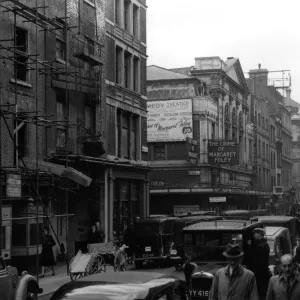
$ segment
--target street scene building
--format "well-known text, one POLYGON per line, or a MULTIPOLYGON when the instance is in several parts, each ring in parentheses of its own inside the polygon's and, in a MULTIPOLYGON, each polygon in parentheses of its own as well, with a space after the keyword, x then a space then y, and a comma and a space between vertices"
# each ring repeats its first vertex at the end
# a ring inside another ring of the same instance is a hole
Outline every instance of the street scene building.
POLYGON ((188 68, 180 68, 167 70, 157 66, 149 66, 147 79, 148 101, 148 133, 149 163, 152 168, 150 186, 150 213, 157 213, 163 208, 165 213, 171 213, 194 209, 206 210, 245 209, 267 209, 284 212, 289 212, 288 203, 294 203, 293 197, 289 198, 288 190, 291 184, 291 151, 292 147, 291 124, 291 115, 285 104, 284 99, 274 86, 268 83, 268 71, 260 69, 250 71, 246 80, 239 59, 231 57, 224 61, 217 57, 195 58, 195 65, 188 68), (285 196, 285 208, 281 207, 285 196))
MULTIPOLYGON (((1 4, 0 13, 1 26, 0 33, 0 46, 1 68, 0 76, 1 116, 1 188, 2 218, 5 222, 1 242, 2 256, 25 270, 36 265, 36 252, 41 250, 41 238, 43 226, 50 225, 53 232, 71 256, 87 244, 89 231, 96 220, 100 220, 107 241, 119 239, 131 218, 148 214, 148 207, 146 145, 146 1, 75 1, 71 0, 57 1, 48 1, 47 6, 35 8, 24 1, 7 1, 1 4)), ((60 251, 58 243, 54 249, 55 257, 59 259, 60 251)))

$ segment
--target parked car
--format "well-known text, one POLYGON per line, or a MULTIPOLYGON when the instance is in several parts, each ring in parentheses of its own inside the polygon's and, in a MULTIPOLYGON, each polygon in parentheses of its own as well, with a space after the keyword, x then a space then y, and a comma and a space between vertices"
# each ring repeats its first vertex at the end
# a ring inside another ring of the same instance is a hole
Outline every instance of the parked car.
POLYGON ((82 278, 74 282, 69 282, 58 289, 49 300, 76 300, 80 299, 89 300, 99 299, 104 300, 116 300, 125 299, 132 300, 136 299, 155 300, 165 299, 172 300, 187 300, 187 291, 185 281, 173 276, 154 272, 111 272, 105 273, 97 274, 82 278))
POLYGON ((279 270, 279 260, 282 255, 287 254, 292 254, 292 247, 290 235, 289 230, 288 228, 267 226, 268 227, 265 227, 266 234, 265 236, 269 245, 270 249, 269 264, 269 268, 272 274, 273 275, 274 275, 278 274, 279 270))
POLYGON ((171 257, 177 257, 177 251, 172 248, 174 244, 174 221, 178 218, 174 217, 154 218, 147 219, 137 220, 134 227, 135 241, 134 255, 135 265, 137 269, 142 267, 144 262, 151 261, 156 261, 161 264, 162 264, 171 257))
POLYGON ((253 244, 253 228, 263 228, 262 222, 247 220, 214 220, 216 221, 201 222, 188 226, 183 229, 184 247, 185 256, 190 258, 192 262, 195 262, 198 266, 193 269, 191 277, 191 283, 188 283, 192 292, 191 297, 193 299, 199 299, 201 294, 202 299, 208 299, 209 295, 208 293, 214 276, 217 270, 227 265, 227 261, 222 252, 226 249, 227 245, 231 242, 239 243, 244 253, 245 258, 249 257, 251 250, 248 245, 250 240, 253 244))
POLYGON ((251 214, 249 210, 228 210, 220 213, 220 216, 224 217, 224 219, 233 220, 250 220, 251 216, 251 214))
POLYGON ((39 286, 35 278, 25 272, 23 272, 22 276, 18 277, 18 272, 16 268, 11 266, 6 266, 6 265, 2 257, 0 257, 0 289, 1 293, 0 300, 14 300, 12 299, 24 300, 37 299, 37 295, 43 291, 39 286))
POLYGON ((278 215, 273 215, 271 216, 259 216, 258 219, 259 221, 263 222, 264 226, 284 227, 289 229, 292 245, 294 246, 296 243, 297 236, 299 236, 300 230, 300 228, 299 219, 295 217, 290 216, 278 215))

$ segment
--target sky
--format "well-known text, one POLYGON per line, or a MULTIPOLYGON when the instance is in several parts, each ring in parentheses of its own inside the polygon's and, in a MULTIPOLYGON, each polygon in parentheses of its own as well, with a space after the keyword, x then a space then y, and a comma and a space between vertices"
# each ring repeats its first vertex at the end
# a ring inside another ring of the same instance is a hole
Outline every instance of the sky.
MULTIPOLYGON (((270 71, 291 70, 284 73, 285 79, 290 72, 292 85, 291 98, 300 103, 300 0, 254 0, 250 1, 240 0, 147 0, 147 43, 148 65, 155 65, 166 68, 186 67, 194 65, 194 57, 218 56, 226 62, 227 57, 234 57, 239 58, 245 76, 247 79, 249 70, 258 68, 260 62, 261 67, 270 71)), ((268 73, 275 79, 281 77, 283 73, 268 73)))

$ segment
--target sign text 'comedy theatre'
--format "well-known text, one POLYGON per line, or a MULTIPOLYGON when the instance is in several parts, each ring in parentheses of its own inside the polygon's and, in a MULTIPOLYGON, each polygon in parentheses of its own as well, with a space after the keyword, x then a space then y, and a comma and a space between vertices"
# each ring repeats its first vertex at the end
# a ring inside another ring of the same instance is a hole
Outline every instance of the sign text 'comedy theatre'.
POLYGON ((147 123, 147 141, 150 142, 186 141, 186 137, 193 138, 192 105, 192 99, 182 99, 180 100, 149 101, 147 103, 148 116, 147 123))
POLYGON ((238 165, 239 163, 239 145, 236 141, 232 140, 227 141, 221 140, 209 140, 208 143, 208 162, 212 164, 223 164, 238 165))

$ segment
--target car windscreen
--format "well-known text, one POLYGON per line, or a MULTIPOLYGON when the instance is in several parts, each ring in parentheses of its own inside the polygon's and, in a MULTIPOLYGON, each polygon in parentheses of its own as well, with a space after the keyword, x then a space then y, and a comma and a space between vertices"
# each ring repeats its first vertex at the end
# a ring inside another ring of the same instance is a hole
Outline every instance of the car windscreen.
POLYGON ((241 232, 225 231, 202 231, 200 232, 188 232, 184 233, 184 242, 185 250, 186 254, 194 259, 201 260, 225 260, 225 258, 222 254, 226 248, 228 244, 234 242, 239 244, 243 250, 243 240, 241 232))

